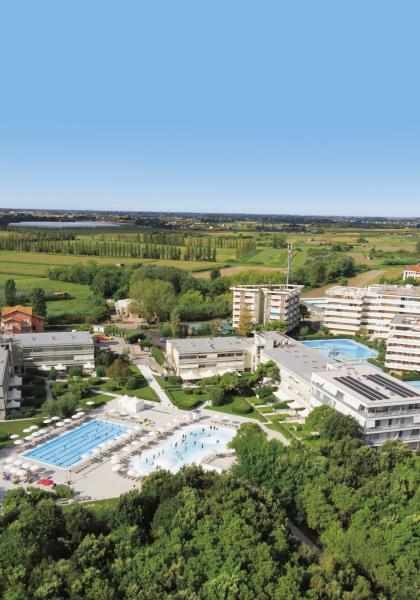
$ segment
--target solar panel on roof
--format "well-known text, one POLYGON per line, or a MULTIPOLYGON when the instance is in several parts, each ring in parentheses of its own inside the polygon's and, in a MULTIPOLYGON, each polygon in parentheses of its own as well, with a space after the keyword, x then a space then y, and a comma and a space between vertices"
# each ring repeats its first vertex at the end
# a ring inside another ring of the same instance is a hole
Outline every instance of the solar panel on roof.
POLYGON ((395 382, 379 374, 375 374, 371 375, 366 375, 366 378, 382 386, 392 392, 405 398, 414 397, 420 396, 415 390, 411 390, 401 385, 396 381, 395 382))
POLYGON ((388 397, 378 392, 374 389, 370 387, 365 385, 357 380, 349 376, 343 376, 341 377, 334 377, 334 379, 342 383, 354 391, 371 400, 377 400, 388 399, 388 397))

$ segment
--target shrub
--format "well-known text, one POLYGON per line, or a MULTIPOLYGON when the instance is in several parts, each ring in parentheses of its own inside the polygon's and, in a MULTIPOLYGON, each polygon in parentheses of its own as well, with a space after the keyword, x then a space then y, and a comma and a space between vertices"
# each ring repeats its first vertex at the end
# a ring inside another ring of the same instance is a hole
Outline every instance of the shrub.
POLYGON ((194 388, 193 390, 193 394, 196 395, 201 395, 203 392, 204 391, 200 388, 194 388))
POLYGON ((261 399, 263 399, 271 395, 274 389, 274 387, 270 386, 261 386, 256 392, 257 396, 261 399))
POLYGON ((57 484, 54 489, 55 494, 59 497, 62 498, 72 498, 75 494, 75 493, 74 489, 69 486, 62 484, 57 484))
POLYGON ((105 376, 105 366, 101 365, 97 365, 95 369, 96 373, 99 378, 105 376))
POLYGON ((236 397, 238 398, 235 398, 232 404, 232 410, 234 413, 241 414, 247 414, 251 412, 252 412, 252 408, 246 399, 240 397, 236 397))
POLYGON ((182 391, 186 392, 184 393, 189 395, 193 394, 193 389, 191 388, 184 388, 184 390, 182 391))
POLYGON ((144 383, 144 379, 143 376, 139 375, 135 374, 137 375, 130 376, 127 380, 125 387, 130 390, 131 390, 135 389, 139 387, 144 383))
POLYGON ((281 402, 277 402, 273 404, 273 408, 277 410, 282 409, 287 409, 288 407, 288 403, 287 401, 283 401, 281 402))
POLYGON ((52 367, 49 372, 49 374, 48 376, 50 380, 55 380, 57 377, 57 372, 55 368, 53 367, 52 367))
POLYGON ((213 406, 220 406, 224 404, 225 402, 225 394, 223 389, 219 386, 214 386, 211 391, 211 401, 213 406))
POLYGON ((68 375, 71 377, 80 377, 83 375, 83 371, 82 367, 78 366, 71 366, 68 371, 68 375))
POLYGON ((168 384, 173 385, 182 384, 182 378, 178 376, 168 376, 166 380, 168 384))
POLYGON ((156 347, 152 347, 151 352, 153 357, 159 365, 163 365, 165 361, 165 357, 161 350, 160 349, 156 347))
POLYGON ((107 391, 111 391, 111 392, 119 390, 119 386, 116 382, 112 381, 108 381, 106 384, 106 387, 107 391))

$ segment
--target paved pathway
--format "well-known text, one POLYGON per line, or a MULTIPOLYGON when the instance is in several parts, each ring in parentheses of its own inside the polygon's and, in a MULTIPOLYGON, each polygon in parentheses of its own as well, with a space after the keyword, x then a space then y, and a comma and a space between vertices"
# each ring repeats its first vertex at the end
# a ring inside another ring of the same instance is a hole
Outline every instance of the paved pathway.
POLYGON ((162 406, 168 407, 172 407, 172 403, 170 401, 168 397, 155 378, 149 366, 144 364, 137 364, 137 366, 145 378, 149 386, 155 391, 159 398, 162 406))

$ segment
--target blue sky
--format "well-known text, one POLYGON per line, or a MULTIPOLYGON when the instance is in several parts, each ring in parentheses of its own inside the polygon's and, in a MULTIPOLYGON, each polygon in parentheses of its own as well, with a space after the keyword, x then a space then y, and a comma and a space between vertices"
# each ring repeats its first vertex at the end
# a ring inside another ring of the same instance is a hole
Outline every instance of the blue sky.
POLYGON ((420 83, 418 61, 420 53, 420 4, 416 1, 264 1, 118 1, 72 1, 0 2, 0 206, 42 208, 251 212, 279 213, 420 216, 420 83))

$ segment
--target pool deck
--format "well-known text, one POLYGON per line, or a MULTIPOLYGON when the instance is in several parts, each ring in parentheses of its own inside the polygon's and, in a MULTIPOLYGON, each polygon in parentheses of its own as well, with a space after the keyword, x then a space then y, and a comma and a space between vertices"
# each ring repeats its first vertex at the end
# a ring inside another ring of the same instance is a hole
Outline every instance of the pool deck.
MULTIPOLYGON (((72 468, 64 469, 46 465, 34 459, 28 459, 33 463, 41 465, 44 469, 38 478, 51 478, 58 484, 71 482, 70 484, 80 496, 93 500, 105 499, 115 497, 141 486, 141 480, 135 480, 129 479, 111 470, 111 462, 112 452, 95 461, 78 473, 72 468)), ((154 431, 177 419, 181 422, 185 415, 190 416, 192 412, 180 410, 170 404, 145 403, 145 410, 140 413, 143 419, 151 420, 151 425, 144 426, 146 430, 154 431)), ((118 402, 116 398, 99 409, 90 410, 88 416, 93 419, 106 419, 120 423, 125 423, 124 418, 118 417, 114 418, 108 411, 112 409, 118 411, 118 402)), ((227 417, 238 423, 249 422, 256 423, 255 420, 244 417, 227 415, 213 411, 202 409, 201 413, 203 426, 213 420, 218 420, 227 417)), ((27 487, 35 484, 15 483, 1 479, 0 484, 0 500, 5 491, 19 487, 27 487)), ((24 450, 20 452, 13 448, 5 448, 0 451, 0 460, 4 461, 8 456, 25 459, 24 450)), ((214 465, 226 469, 230 467, 235 457, 214 460, 214 465)), ((263 427, 268 436, 284 442, 282 435, 263 427)), ((133 425, 133 421, 127 419, 127 425, 133 425)), ((57 431, 57 435, 63 432, 57 431)), ((139 433, 141 437, 145 433, 139 433)))

